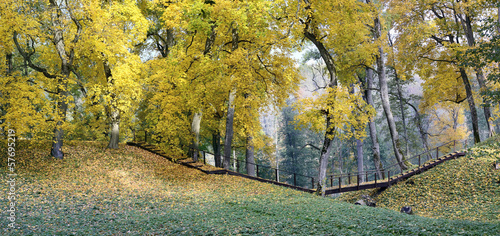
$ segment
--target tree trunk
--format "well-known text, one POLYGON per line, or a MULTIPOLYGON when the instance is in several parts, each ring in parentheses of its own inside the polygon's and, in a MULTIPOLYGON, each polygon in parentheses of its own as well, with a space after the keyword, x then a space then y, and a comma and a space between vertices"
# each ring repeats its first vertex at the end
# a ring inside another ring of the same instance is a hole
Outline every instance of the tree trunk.
POLYGON ((460 71, 463 82, 466 90, 467 99, 469 106, 469 110, 470 108, 472 122, 473 130, 474 142, 477 143, 481 142, 479 131, 478 120, 477 112, 476 109, 471 86, 465 70, 464 68, 460 68, 460 71))
MULTIPOLYGON (((464 21, 462 25, 467 38, 468 46, 473 47, 475 46, 475 40, 473 31, 472 27, 472 23, 470 17, 467 15, 465 18, 465 23, 464 21)), ((486 120, 487 128, 489 132, 488 136, 491 137, 494 133, 493 125, 491 123, 491 115, 490 104, 486 102, 485 101, 483 105, 483 109, 484 115, 486 120)), ((478 81, 480 88, 481 91, 488 91, 489 88, 487 87, 484 76, 482 68, 478 67, 475 67, 476 77, 478 81)))
MULTIPOLYGON (((256 166, 255 160, 254 157, 254 150, 253 137, 250 132, 249 130, 246 130, 247 135, 246 142, 246 166, 247 174, 251 176, 256 176, 255 170, 256 166)), ((245 93, 244 97, 246 98, 244 99, 251 99, 251 94, 245 93)), ((245 106, 245 110, 246 109, 250 112, 252 108, 249 104, 248 106, 245 106)), ((252 119, 252 116, 248 118, 252 119)))
MULTIPOLYGON (((363 140, 358 139, 356 140, 357 158, 357 169, 358 173, 360 173, 364 172, 363 161, 363 140)), ((361 180, 360 182, 362 182, 361 180)))
POLYGON ((410 157, 410 152, 408 135, 406 119, 405 111, 404 106, 404 100, 402 92, 401 83, 400 84, 401 81, 398 76, 394 68, 397 85, 397 89, 399 102, 401 115, 402 117, 403 129, 405 142, 406 152, 406 156, 409 157, 410 157))
MULTIPOLYGON (((328 112, 324 111, 326 115, 326 128, 325 137, 323 143, 323 147, 321 151, 317 183, 317 194, 325 195, 326 183, 326 172, 328 164, 329 157, 330 147, 335 131, 332 125, 331 118, 328 112)), ((319 41, 315 34, 310 32, 314 32, 313 30, 309 29, 310 25, 306 24, 306 26, 304 29, 304 36, 314 44, 318 50, 327 68, 329 76, 329 81, 327 87, 331 88, 335 88, 337 85, 336 70, 333 58, 332 57, 322 42, 319 41)))
MULTIPOLYGON (((372 141, 373 146, 372 147, 374 164, 378 175, 382 177, 381 169, 382 171, 383 167, 380 157, 380 146, 378 140, 376 126, 375 122, 372 120, 375 118, 370 118, 370 120, 368 124, 369 127, 370 137, 372 141)), ((367 86, 366 95, 367 104, 368 104, 374 107, 374 103, 373 99, 372 90, 374 88, 373 77, 373 72, 370 68, 366 68, 366 82, 367 86)))
MULTIPOLYGON (((235 108, 234 102, 236 94, 236 88, 231 88, 229 95, 228 104, 228 108, 226 122, 226 134, 224 146, 224 157, 223 168, 230 169, 230 164, 231 146, 234 132, 233 127, 233 122, 234 118, 235 108)), ((232 29, 232 50, 233 52, 238 49, 238 43, 239 39, 237 27, 235 25, 232 29)))
POLYGON ((256 176, 255 169, 254 151, 253 138, 251 135, 248 135, 246 141, 246 166, 247 174, 251 176, 256 176))
MULTIPOLYGON (((117 106, 117 98, 115 93, 111 93, 111 99, 110 104, 107 109, 107 114, 110 120, 110 127, 111 131, 110 134, 110 138, 108 148, 114 149, 118 149, 119 139, 120 112, 117 106)), ((112 72, 110 68, 107 59, 103 63, 104 72, 107 80, 108 88, 114 87, 114 81, 112 77, 112 72)))
POLYGON ((199 143, 200 127, 203 113, 201 112, 203 111, 198 111, 200 112, 196 112, 193 116, 191 131, 193 136, 192 144, 193 152, 193 161, 198 161, 199 155, 199 143))
POLYGON ((214 150, 214 154, 215 166, 218 167, 222 167, 221 162, 221 150, 220 137, 221 139, 220 132, 217 130, 212 133, 212 145, 214 150))
POLYGON ((326 173, 328 165, 328 161, 329 159, 332 141, 332 138, 334 134, 334 129, 331 122, 331 118, 327 113, 326 120, 326 130, 322 148, 321 151, 319 164, 317 186, 316 194, 323 196, 325 196, 326 184, 327 179, 326 178, 326 173))
MULTIPOLYGON (((416 124, 419 131, 420 137, 425 151, 427 152, 429 151, 429 147, 427 138, 427 134, 423 127, 422 122, 422 120, 417 108, 411 104, 410 103, 406 103, 411 107, 412 107, 415 113, 416 124)), ((429 159, 432 159, 432 157, 431 153, 428 153, 429 159)))
POLYGON ((233 126, 234 114, 235 112, 234 101, 236 94, 236 90, 232 89, 229 95, 228 108, 226 120, 226 133, 224 145, 224 156, 223 167, 227 169, 230 169, 231 148, 233 136, 233 131, 234 133, 233 126))
MULTIPOLYGON (((402 170, 406 170, 408 168, 404 161, 404 157, 400 150, 400 142, 399 137, 393 115, 390 107, 390 103, 388 93, 388 89, 386 73, 385 66, 385 54, 382 47, 379 45, 379 54, 376 59, 377 65, 377 73, 379 78, 380 88, 380 94, 383 108, 385 113, 389 128, 390 134, 391 134, 392 144, 396 159, 399 165, 402 170)), ((381 25, 378 16, 375 20, 375 38, 378 39, 381 37, 381 25)))
POLYGON ((108 148, 114 149, 118 149, 119 148, 118 143, 119 145, 119 128, 120 118, 120 114, 119 110, 116 110, 112 112, 111 117, 111 132, 109 144, 108 143, 108 148))

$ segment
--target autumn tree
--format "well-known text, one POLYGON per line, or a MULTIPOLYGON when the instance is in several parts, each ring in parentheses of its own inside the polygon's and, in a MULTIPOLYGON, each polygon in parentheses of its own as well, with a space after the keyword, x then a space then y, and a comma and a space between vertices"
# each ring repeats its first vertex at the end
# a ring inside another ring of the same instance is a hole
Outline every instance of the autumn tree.
MULTIPOLYGON (((471 114, 471 119, 474 141, 480 142, 480 136, 478 118, 476 107, 477 98, 474 98, 474 91, 469 78, 469 69, 474 70, 479 83, 482 89, 487 89, 483 79, 482 69, 478 67, 468 68, 461 64, 460 52, 475 45, 477 40, 475 36, 481 18, 486 17, 482 12, 491 12, 491 6, 488 2, 476 1, 462 1, 458 2, 442 0, 444 1, 389 1, 389 8, 397 17, 395 30, 399 32, 395 44, 397 48, 396 54, 400 62, 404 62, 400 71, 407 73, 414 71, 425 80, 424 88, 429 88, 425 94, 426 103, 432 105, 436 101, 442 102, 451 101, 459 103, 467 100, 471 114)), ((484 111, 486 120, 489 125, 489 109, 486 104, 484 111)), ((487 128, 491 131, 491 125, 487 128)))

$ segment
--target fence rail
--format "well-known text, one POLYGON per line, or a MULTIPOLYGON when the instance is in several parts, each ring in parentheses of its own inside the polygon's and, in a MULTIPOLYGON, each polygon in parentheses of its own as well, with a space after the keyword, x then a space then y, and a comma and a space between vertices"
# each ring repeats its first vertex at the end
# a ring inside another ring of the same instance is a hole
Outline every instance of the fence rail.
MULTIPOLYGON (((406 175, 412 175, 426 170, 444 161, 464 155, 461 153, 449 154, 455 152, 459 149, 465 149, 467 146, 467 141, 458 141, 454 140, 446 143, 413 156, 403 161, 408 168, 408 170, 403 169, 400 163, 394 163, 380 170, 370 170, 359 172, 352 172, 332 175, 328 175, 326 180, 327 194, 337 193, 372 188, 383 187, 391 184, 406 175)), ((232 171, 242 174, 248 174, 245 169, 247 165, 254 165, 255 169, 255 177, 310 190, 309 193, 316 188, 315 177, 305 175, 289 171, 278 169, 271 166, 248 162, 245 160, 239 160, 233 157, 229 157, 232 171), (300 185, 299 182, 307 184, 300 185)), ((207 155, 211 155, 216 158, 214 153, 198 149, 192 147, 188 147, 191 154, 198 152, 199 161, 203 161, 207 165, 207 155)), ((148 143, 148 132, 144 130, 144 142, 148 143)), ((221 165, 225 156, 221 154, 221 165)), ((137 138, 134 132, 134 143, 137 138)))

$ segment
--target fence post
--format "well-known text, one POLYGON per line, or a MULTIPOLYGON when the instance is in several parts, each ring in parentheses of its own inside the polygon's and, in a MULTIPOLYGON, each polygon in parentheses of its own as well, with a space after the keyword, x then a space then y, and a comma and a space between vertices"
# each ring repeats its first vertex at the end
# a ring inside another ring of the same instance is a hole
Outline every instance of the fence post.
POLYGON ((275 172, 275 176, 276 182, 279 182, 278 174, 278 170, 276 167, 275 172))
MULTIPOLYGON (((253 164, 256 165, 256 177, 259 177, 259 165, 253 164)), ((248 161, 247 164, 248 166, 248 161)))
POLYGON ((377 186, 377 173, 374 173, 375 181, 375 189, 377 186))
POLYGON ((342 183, 341 180, 341 176, 339 176, 339 193, 340 193, 342 188, 341 187, 342 183))
POLYGON ((421 165, 421 156, 419 154, 418 158, 419 164, 419 169, 421 165))
POLYGON ((311 189, 314 189, 314 177, 311 177, 311 182, 312 186, 311 189))
POLYGON ((294 186, 297 186, 296 181, 296 173, 293 173, 294 186))
POLYGON ((202 151, 204 165, 206 165, 206 152, 204 151, 202 151))
POLYGON ((351 182, 351 173, 348 173, 348 183, 350 186, 351 182))
POLYGON ((240 163, 237 159, 233 160, 236 162, 236 168, 237 166, 236 172, 240 173, 240 163))
POLYGON ((145 143, 147 143, 147 131, 145 129, 145 143))
POLYGON ((436 150, 436 161, 438 159, 439 155, 439 147, 437 147, 436 150))
MULTIPOLYGON (((360 176, 358 172, 357 179, 357 190, 359 190, 360 176)), ((361 175, 361 177, 362 177, 362 176, 361 175)))
POLYGON ((330 178, 330 183, 332 184, 330 184, 333 189, 333 174, 330 178))

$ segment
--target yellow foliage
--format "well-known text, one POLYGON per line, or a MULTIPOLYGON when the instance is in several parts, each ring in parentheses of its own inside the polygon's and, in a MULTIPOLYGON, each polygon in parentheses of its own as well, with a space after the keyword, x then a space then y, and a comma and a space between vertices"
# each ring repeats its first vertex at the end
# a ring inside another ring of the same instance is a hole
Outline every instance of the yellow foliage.
MULTIPOLYGON (((352 137, 358 138, 362 138, 366 136, 365 129, 366 125, 375 114, 375 111, 372 106, 366 104, 359 92, 354 93, 350 93, 347 88, 338 86, 334 88, 327 88, 323 94, 316 94, 317 98, 306 98, 301 100, 297 103, 295 109, 300 113, 295 118, 295 123, 299 128, 308 127, 312 130, 318 132, 326 132, 325 117, 329 115, 332 119, 331 128, 334 136, 342 140, 346 140, 352 137)), ((332 139, 335 137, 327 137, 332 139)))

